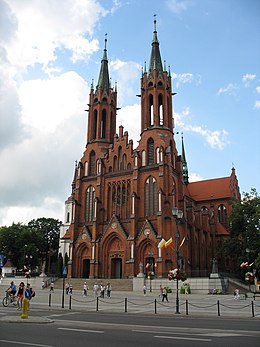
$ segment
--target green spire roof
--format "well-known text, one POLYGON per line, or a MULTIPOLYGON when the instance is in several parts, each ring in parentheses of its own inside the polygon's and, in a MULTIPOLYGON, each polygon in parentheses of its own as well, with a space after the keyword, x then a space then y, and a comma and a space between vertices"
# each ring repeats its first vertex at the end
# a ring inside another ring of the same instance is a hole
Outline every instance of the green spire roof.
POLYGON ((101 67, 98 81, 97 88, 103 89, 103 90, 107 89, 108 90, 110 85, 109 80, 108 64, 107 53, 106 45, 107 41, 107 34, 105 34, 105 46, 103 56, 101 63, 101 67))
POLYGON ((152 49, 150 58, 149 69, 149 75, 154 69, 156 70, 160 73, 163 73, 163 69, 160 52, 159 47, 159 42, 157 37, 156 24, 156 15, 154 15, 154 28, 152 45, 152 49))

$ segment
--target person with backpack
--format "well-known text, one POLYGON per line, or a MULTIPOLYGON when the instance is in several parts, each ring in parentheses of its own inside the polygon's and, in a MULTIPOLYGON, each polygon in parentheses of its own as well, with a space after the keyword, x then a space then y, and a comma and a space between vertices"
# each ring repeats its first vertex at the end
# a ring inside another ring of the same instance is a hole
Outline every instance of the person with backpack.
POLYGON ((31 288, 29 283, 27 283, 27 288, 25 289, 24 296, 28 301, 28 309, 29 311, 30 301, 32 298, 33 297, 35 296, 35 292, 32 287, 31 288))

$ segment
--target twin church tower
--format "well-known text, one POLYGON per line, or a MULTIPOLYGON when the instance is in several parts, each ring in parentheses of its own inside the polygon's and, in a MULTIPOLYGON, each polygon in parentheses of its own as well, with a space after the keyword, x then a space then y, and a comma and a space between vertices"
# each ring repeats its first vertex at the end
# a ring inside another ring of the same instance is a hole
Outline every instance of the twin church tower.
POLYGON ((217 241, 229 236, 228 221, 230 213, 229 200, 234 197, 239 198, 239 189, 234 167, 230 176, 221 178, 190 183, 183 141, 181 155, 177 151, 174 136, 174 126, 172 102, 173 93, 171 75, 162 64, 155 21, 149 66, 142 71, 140 92, 141 114, 140 124, 141 130, 139 144, 135 149, 122 125, 116 131, 117 103, 117 89, 110 86, 106 40, 97 86, 91 85, 88 107, 88 123, 86 148, 82 157, 76 165, 72 186, 71 195, 65 203, 65 217, 61 232, 61 252, 68 255, 68 269, 70 277, 95 278, 131 278, 137 276, 141 268, 153 270, 156 277, 166 277, 169 270, 176 268, 176 247, 180 247, 178 265, 190 276, 203 276, 210 272, 212 259, 216 254, 217 241), (162 239, 168 240, 173 239, 171 247, 160 249, 158 245, 162 239), (183 218, 177 222, 172 212, 175 207, 183 211, 183 218), (178 238, 176 238, 176 221, 178 225, 178 238))

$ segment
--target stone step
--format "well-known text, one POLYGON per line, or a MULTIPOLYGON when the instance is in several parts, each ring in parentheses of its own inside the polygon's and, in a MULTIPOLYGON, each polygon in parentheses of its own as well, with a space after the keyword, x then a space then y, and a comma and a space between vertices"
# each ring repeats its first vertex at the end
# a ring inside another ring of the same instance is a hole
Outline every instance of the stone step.
MULTIPOLYGON (((90 289, 88 290, 92 290, 95 283, 99 285, 102 283, 105 285, 108 283, 110 283, 112 290, 117 291, 133 291, 133 280, 131 279, 109 279, 101 278, 103 279, 98 279, 68 278, 70 279, 65 278, 65 284, 69 283, 72 284, 73 289, 78 290, 83 290, 83 285, 85 281, 90 289)), ((63 279, 61 278, 56 281, 55 282, 55 288, 60 289, 63 287, 63 279)))

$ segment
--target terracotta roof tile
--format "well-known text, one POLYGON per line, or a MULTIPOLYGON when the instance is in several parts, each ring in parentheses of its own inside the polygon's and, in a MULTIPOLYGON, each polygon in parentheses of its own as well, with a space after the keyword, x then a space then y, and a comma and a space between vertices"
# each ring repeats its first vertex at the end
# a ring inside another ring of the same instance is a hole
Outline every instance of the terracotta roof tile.
POLYGON ((68 228, 65 234, 62 238, 63 239, 71 239, 72 237, 72 227, 73 229, 72 225, 72 223, 69 228, 69 230, 68 228))
POLYGON ((193 199, 196 201, 201 201, 208 200, 225 198, 229 198, 233 196, 233 195, 230 188, 231 178, 232 177, 223 177, 225 178, 220 178, 212 179, 189 183, 187 187, 188 195, 193 199))

